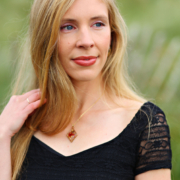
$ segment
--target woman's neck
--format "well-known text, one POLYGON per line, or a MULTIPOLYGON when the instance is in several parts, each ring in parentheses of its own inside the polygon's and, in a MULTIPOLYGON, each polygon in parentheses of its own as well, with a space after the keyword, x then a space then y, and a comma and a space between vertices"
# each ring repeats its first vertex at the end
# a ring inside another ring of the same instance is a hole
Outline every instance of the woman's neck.
MULTIPOLYGON (((101 81, 97 79, 91 81, 85 82, 73 81, 73 84, 77 95, 78 101, 78 110, 76 111, 83 112, 85 111, 102 95, 103 91, 103 85, 102 81, 101 81)), ((96 106, 94 104, 94 108, 98 106, 98 102, 97 101, 96 106)))

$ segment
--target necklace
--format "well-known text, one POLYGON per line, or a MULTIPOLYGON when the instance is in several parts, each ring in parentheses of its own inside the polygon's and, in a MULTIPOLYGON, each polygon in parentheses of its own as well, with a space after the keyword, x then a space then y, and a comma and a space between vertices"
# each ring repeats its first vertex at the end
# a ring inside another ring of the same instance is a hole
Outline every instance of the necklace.
POLYGON ((95 105, 100 99, 103 93, 102 93, 100 97, 86 110, 83 114, 81 114, 77 121, 73 124, 70 132, 66 134, 68 135, 66 135, 70 141, 71 142, 73 142, 76 137, 77 137, 77 133, 74 128, 75 125, 83 115, 95 105))

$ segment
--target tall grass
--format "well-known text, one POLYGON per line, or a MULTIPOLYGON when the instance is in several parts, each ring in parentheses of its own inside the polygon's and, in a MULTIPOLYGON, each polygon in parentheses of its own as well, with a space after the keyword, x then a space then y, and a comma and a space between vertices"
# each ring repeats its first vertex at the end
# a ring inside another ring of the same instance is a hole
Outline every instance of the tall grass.
POLYGON ((175 180, 180 179, 180 120, 180 79, 180 41, 179 37, 175 37, 172 39, 168 39, 165 32, 157 31, 152 28, 148 26, 142 26, 138 24, 134 24, 129 27, 129 33, 130 39, 128 52, 129 50, 129 71, 132 77, 141 91, 156 104, 160 106, 161 109, 163 109, 166 115, 168 123, 170 127, 171 137, 171 142, 173 157, 172 164, 173 162, 172 179, 175 180))

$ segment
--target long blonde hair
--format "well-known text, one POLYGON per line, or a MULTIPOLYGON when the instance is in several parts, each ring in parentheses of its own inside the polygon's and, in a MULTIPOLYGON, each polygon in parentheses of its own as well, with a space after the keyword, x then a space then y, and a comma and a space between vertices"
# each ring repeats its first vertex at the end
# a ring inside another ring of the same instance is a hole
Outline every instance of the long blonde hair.
MULTIPOLYGON (((48 135, 53 135, 62 131, 66 128, 73 116, 77 107, 77 98, 75 90, 70 79, 63 68, 58 58, 57 41, 58 40, 60 23, 62 18, 65 13, 71 6, 75 0, 42 0, 44 1, 35 0, 32 6, 30 21, 29 33, 27 43, 30 47, 25 52, 26 56, 20 64, 22 65, 20 68, 19 73, 14 86, 13 94, 19 94, 32 89, 40 88, 42 93, 41 102, 41 107, 31 116, 26 121, 26 122, 17 134, 12 139, 11 146, 12 168, 12 179, 14 180, 19 176, 23 162, 27 152, 31 138, 36 130, 39 130, 48 135), (48 100, 46 104, 42 106, 45 96, 48 100), (29 75, 27 71, 27 70, 29 70, 29 75)), ((109 13, 109 18, 112 36, 111 52, 107 59, 106 63, 102 70, 102 76, 106 93, 107 92, 117 96, 135 100, 142 102, 145 100, 136 93, 128 76, 126 65, 124 59, 124 55, 126 52, 127 38, 126 31, 126 27, 117 7, 114 0, 103 0, 107 5, 109 13)))

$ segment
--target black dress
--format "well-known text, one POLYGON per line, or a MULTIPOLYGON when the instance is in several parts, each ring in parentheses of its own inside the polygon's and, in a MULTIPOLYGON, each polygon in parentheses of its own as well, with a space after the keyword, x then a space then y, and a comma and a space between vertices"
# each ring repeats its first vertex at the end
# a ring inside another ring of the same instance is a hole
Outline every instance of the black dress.
POLYGON ((25 159, 19 180, 91 180, 133 180, 135 176, 146 171, 164 168, 168 168, 171 169, 171 157, 172 157, 170 145, 170 138, 169 129, 164 112, 151 102, 146 102, 140 109, 124 130, 117 136, 113 139, 107 142, 88 149, 73 155, 65 156, 57 152, 33 136, 25 159))

